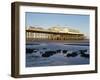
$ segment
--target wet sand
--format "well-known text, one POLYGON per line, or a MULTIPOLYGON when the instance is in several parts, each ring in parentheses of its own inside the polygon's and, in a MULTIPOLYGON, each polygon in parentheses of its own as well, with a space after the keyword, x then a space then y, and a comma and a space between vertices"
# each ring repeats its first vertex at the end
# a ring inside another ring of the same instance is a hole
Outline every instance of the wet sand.
POLYGON ((44 42, 47 43, 56 43, 54 42, 59 43, 64 43, 73 44, 77 44, 82 43, 80 44, 85 43, 89 43, 89 39, 84 39, 86 40, 26 40, 26 44, 32 44, 33 42, 37 43, 35 42, 40 43, 44 42))

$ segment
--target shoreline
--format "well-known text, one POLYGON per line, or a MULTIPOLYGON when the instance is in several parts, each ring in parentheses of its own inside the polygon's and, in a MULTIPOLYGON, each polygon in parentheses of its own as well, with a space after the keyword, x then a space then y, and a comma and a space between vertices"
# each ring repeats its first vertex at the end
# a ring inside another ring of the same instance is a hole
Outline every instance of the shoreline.
POLYGON ((69 45, 72 44, 79 44, 77 45, 82 44, 89 44, 89 40, 87 39, 83 40, 28 40, 26 41, 26 45, 29 44, 33 44, 46 43, 68 43, 69 45))

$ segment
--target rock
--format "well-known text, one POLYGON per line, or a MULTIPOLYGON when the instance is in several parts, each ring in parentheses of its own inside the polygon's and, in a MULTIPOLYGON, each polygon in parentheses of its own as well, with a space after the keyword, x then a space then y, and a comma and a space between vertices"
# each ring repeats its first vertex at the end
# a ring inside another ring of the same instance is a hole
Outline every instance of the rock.
POLYGON ((91 56, 88 54, 81 54, 81 57, 88 58, 91 56))
POLYGON ((65 54, 65 52, 66 54, 68 50, 63 50, 62 52, 65 54))
POLYGON ((87 49, 83 50, 79 50, 80 52, 80 54, 85 54, 83 53, 87 52, 87 49))
POLYGON ((72 57, 76 57, 78 55, 77 52, 72 52, 72 57))
POLYGON ((49 57, 57 53, 55 52, 57 51, 46 51, 43 55, 42 53, 42 57, 49 57))
POLYGON ((73 52, 70 54, 65 55, 68 57, 76 57, 78 55, 77 52, 73 52))
POLYGON ((26 49, 26 53, 32 53, 33 51, 33 49, 27 48, 26 49))
POLYGON ((68 57, 69 57, 73 56, 70 54, 65 55, 68 57))
POLYGON ((58 53, 61 53, 61 50, 59 49, 55 51, 58 53))
POLYGON ((34 53, 35 53, 39 51, 39 49, 35 49, 34 47, 33 52, 34 53))

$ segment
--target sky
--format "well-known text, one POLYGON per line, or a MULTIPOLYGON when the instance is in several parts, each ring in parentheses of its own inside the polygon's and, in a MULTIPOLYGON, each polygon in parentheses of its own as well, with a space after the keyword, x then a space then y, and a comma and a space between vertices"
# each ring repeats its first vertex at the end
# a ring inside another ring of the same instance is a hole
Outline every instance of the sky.
POLYGON ((30 12, 26 12, 25 15, 26 27, 38 25, 36 26, 41 27, 45 29, 55 26, 59 25, 60 26, 65 27, 69 27, 73 29, 77 29, 81 31, 80 32, 84 33, 88 38, 89 36, 89 25, 90 27, 89 23, 90 21, 89 20, 90 18, 89 17, 91 16, 87 15, 83 15, 69 14, 65 14, 51 13, 38 13, 30 12))

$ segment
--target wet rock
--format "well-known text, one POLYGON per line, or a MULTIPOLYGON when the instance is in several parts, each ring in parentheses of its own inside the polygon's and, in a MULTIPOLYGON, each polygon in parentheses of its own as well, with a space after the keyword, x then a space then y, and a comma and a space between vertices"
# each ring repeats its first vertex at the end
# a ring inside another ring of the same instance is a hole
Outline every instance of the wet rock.
POLYGON ((32 53, 33 51, 33 49, 27 48, 26 49, 26 53, 32 53))
POLYGON ((38 49, 26 48, 26 53, 35 53, 40 49, 38 49))
POLYGON ((83 50, 79 50, 80 54, 85 54, 83 53, 87 52, 87 49, 83 50))
POLYGON ((33 53, 35 53, 39 51, 39 49, 35 48, 33 49, 33 53))
POLYGON ((88 54, 81 54, 81 57, 88 58, 91 56, 88 54))
POLYGON ((68 57, 76 57, 78 55, 77 52, 73 52, 70 54, 65 55, 68 57))
POLYGON ((55 51, 58 53, 61 53, 61 50, 59 49, 55 51))
POLYGON ((78 55, 77 52, 73 52, 72 55, 72 57, 76 57, 78 55))
POLYGON ((62 52, 65 54, 65 52, 66 54, 68 50, 63 50, 62 52))
POLYGON ((57 53, 55 52, 57 51, 46 51, 43 55, 42 53, 42 57, 49 57, 57 53))
POLYGON ((89 58, 90 57, 89 54, 84 53, 88 51, 87 49, 84 50, 79 50, 81 55, 80 56, 85 58, 89 58))

